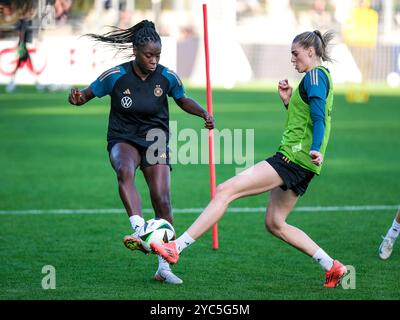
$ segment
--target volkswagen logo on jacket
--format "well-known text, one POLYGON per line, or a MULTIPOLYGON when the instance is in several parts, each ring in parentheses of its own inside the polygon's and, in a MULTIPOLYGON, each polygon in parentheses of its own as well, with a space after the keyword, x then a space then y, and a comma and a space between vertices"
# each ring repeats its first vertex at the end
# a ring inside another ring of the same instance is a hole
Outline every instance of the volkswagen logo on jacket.
POLYGON ((132 106, 132 99, 130 97, 126 96, 121 99, 121 104, 123 108, 128 108, 132 106))

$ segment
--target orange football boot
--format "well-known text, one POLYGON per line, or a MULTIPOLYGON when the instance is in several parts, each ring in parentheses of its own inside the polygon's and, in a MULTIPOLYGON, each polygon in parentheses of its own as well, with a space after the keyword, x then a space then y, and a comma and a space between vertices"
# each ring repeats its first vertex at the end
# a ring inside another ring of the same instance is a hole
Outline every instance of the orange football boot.
POLYGON ((325 282, 324 287, 337 287, 340 283, 342 279, 346 274, 347 272, 347 268, 343 264, 336 260, 334 260, 332 268, 325 273, 325 282))
POLYGON ((177 244, 173 241, 166 243, 158 243, 154 242, 150 243, 150 246, 153 252, 160 256, 164 258, 168 263, 173 264, 177 263, 177 262, 179 258, 179 254, 176 245, 177 244))

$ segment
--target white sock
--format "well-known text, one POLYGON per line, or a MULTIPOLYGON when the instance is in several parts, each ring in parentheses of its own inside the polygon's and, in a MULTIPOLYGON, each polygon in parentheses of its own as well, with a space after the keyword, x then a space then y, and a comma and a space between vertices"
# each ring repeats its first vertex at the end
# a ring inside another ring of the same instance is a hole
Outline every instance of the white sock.
POLYGON ((321 248, 320 247, 314 255, 313 254, 313 259, 319 263, 323 269, 327 271, 331 269, 333 265, 333 259, 321 248))
POLYGON ((170 266, 168 262, 163 258, 160 256, 158 256, 158 270, 162 269, 166 269, 170 270, 170 266))
POLYGON ((186 232, 185 232, 175 241, 177 246, 178 253, 179 253, 184 249, 196 241, 186 232))
POLYGON ((400 230, 400 224, 394 219, 393 223, 386 236, 387 237, 397 238, 399 236, 400 230))
POLYGON ((134 232, 134 233, 138 231, 144 224, 145 223, 144 218, 138 215, 132 215, 134 216, 130 216, 129 218, 132 228, 134 232))

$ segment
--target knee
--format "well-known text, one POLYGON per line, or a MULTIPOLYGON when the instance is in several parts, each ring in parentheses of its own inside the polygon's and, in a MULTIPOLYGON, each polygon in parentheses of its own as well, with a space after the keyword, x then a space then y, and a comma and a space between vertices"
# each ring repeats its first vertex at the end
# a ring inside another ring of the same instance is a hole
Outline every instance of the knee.
POLYGON ((121 166, 116 169, 117 178, 119 183, 122 183, 129 182, 133 179, 134 173, 134 171, 131 167, 127 166, 121 166))
POLYGON ((283 229, 285 224, 285 221, 277 220, 279 219, 270 218, 270 216, 267 216, 267 218, 265 222, 266 229, 272 234, 278 237, 281 237, 283 233, 283 229))
POLYGON ((225 182, 220 184, 216 187, 215 196, 217 198, 225 202, 230 202, 231 194, 231 189, 228 183, 225 182))

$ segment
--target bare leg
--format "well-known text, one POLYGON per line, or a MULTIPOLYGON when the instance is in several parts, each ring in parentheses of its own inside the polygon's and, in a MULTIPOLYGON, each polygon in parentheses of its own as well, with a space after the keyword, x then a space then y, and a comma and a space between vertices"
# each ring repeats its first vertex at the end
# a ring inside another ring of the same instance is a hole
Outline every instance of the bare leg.
POLYGON ((269 202, 265 221, 267 229, 274 235, 284 241, 306 254, 312 257, 317 251, 319 247, 310 237, 301 230, 293 226, 286 223, 286 220, 289 214, 292 210, 297 201, 298 197, 292 190, 285 191, 280 188, 275 188, 270 193, 269 202))
MULTIPOLYGON (((146 167, 143 170, 144 175, 149 188, 152 204, 156 217, 158 217, 166 220, 173 224, 173 219, 171 211, 170 190, 170 168, 168 165, 159 164, 146 167)), ((172 284, 181 284, 183 281, 173 273, 168 262, 160 256, 158 256, 158 269, 154 277, 156 280, 166 282, 172 284)))
POLYGON ((171 211, 170 190, 170 169, 168 165, 159 164, 146 167, 143 170, 144 175, 149 188, 152 204, 156 217, 158 217, 166 220, 173 224, 173 219, 171 211))
POLYGON ((221 219, 229 205, 234 200, 243 197, 263 193, 283 184, 282 180, 280 177, 268 162, 263 161, 221 184, 217 187, 215 196, 197 219, 189 228, 187 232, 193 239, 197 239, 221 219))
POLYGON ((110 153, 110 161, 116 173, 118 181, 119 194, 127 212, 128 216, 132 216, 136 214, 142 217, 141 199, 134 183, 134 180, 136 169, 140 162, 140 156, 138 151, 131 145, 124 143, 119 143, 114 145, 110 153))

